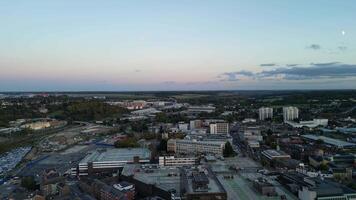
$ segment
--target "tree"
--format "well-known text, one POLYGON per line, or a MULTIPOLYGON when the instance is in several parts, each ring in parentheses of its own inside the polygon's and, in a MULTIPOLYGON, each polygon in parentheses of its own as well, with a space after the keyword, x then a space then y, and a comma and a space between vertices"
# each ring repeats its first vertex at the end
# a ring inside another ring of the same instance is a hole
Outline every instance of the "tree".
POLYGON ((160 151, 165 151, 166 153, 167 149, 167 141, 168 140, 162 139, 157 147, 157 150, 160 151))
POLYGON ((27 177, 23 177, 21 180, 21 186, 29 190, 35 190, 36 188, 36 183, 33 176, 25 176, 27 177))
POLYGON ((138 147, 139 145, 135 139, 133 138, 128 138, 128 139, 121 141, 114 142, 116 143, 114 144, 116 148, 123 148, 138 147))
POLYGON ((235 156, 235 153, 230 143, 231 142, 226 142, 225 145, 223 152, 224 157, 231 157, 235 156))

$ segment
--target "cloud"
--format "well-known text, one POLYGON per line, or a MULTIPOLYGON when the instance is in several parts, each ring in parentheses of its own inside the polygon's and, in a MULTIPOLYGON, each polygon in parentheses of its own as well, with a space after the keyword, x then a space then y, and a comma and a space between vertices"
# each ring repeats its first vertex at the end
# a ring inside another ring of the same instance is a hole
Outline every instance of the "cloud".
POLYGON ((346 51, 347 49, 347 47, 345 46, 340 46, 337 48, 341 51, 346 51))
POLYGON ((317 50, 321 49, 321 46, 317 44, 312 44, 306 47, 308 49, 317 50))
POLYGON ((240 80, 241 77, 250 77, 254 76, 254 73, 249 71, 243 70, 242 71, 232 72, 226 72, 221 74, 217 76, 217 78, 221 78, 221 81, 236 81, 240 80))
POLYGON ((134 72, 137 73, 141 72, 141 70, 139 69, 135 69, 134 72))
POLYGON ((343 78, 356 77, 356 64, 345 64, 337 62, 331 62, 327 63, 313 63, 308 66, 299 67, 285 68, 279 68, 274 70, 264 71, 256 75, 263 78, 280 77, 287 80, 294 80, 317 79, 324 79, 343 78))
POLYGON ((221 81, 236 81, 240 80, 239 77, 244 77, 249 79, 262 80, 326 80, 335 79, 356 78, 356 64, 346 64, 338 62, 329 62, 327 63, 313 63, 305 65, 297 65, 293 66, 289 65, 289 67, 283 67, 275 69, 269 70, 265 70, 261 72, 242 71, 238 72, 226 72, 220 75, 221 81))
POLYGON ((274 63, 266 63, 264 64, 260 64, 261 67, 269 67, 276 66, 276 64, 274 63))

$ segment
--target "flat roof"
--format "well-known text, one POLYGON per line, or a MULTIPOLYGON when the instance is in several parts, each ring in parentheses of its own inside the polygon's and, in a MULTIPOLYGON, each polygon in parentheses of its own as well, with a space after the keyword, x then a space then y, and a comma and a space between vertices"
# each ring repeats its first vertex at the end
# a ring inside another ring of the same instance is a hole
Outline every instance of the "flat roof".
POLYGON ((321 140, 328 144, 340 147, 347 147, 356 146, 356 144, 340 140, 328 137, 322 136, 318 136, 309 134, 307 135, 302 135, 302 137, 313 140, 321 140))
POLYGON ((273 149, 268 149, 270 150, 266 150, 262 152, 264 154, 268 156, 274 157, 283 156, 289 156, 289 155, 282 151, 275 150, 273 149))
POLYGON ((168 191, 175 190, 175 194, 179 196, 181 191, 180 186, 180 172, 179 168, 175 167, 160 166, 156 164, 130 164, 125 166, 122 172, 122 175, 127 176, 133 176, 133 178, 143 183, 155 185, 155 187, 161 188, 163 190, 168 191))
POLYGON ((151 153, 149 149, 145 148, 108 148, 106 149, 98 149, 88 154, 80 163, 97 162, 118 161, 133 161, 134 156, 138 156, 141 159, 150 159, 150 157, 151 153))
POLYGON ((203 177, 199 176, 198 177, 193 175, 193 173, 197 173, 198 171, 190 169, 185 169, 185 174, 186 172, 185 179, 187 180, 185 180, 187 184, 185 186, 187 193, 195 194, 204 193, 226 193, 225 189, 224 188, 221 184, 217 178, 209 169, 205 169, 205 172, 203 172, 206 176, 203 177), (207 186, 207 190, 194 190, 193 185, 194 178, 203 179, 208 182, 207 186))

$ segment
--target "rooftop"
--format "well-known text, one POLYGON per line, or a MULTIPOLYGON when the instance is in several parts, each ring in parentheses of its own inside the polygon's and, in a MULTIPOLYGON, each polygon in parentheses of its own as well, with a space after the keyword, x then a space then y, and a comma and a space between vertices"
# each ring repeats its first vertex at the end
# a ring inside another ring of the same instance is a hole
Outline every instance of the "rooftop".
POLYGON ((97 162, 118 161, 133 161, 133 158, 136 156, 140 157, 140 159, 150 159, 150 155, 151 155, 150 151, 146 148, 110 148, 108 149, 99 149, 92 152, 85 157, 80 163, 97 162))
POLYGON ((141 182, 154 185, 159 188, 166 191, 174 191, 174 193, 179 196, 180 194, 180 173, 179 168, 175 167, 165 167, 154 164, 147 164, 143 165, 137 164, 131 164, 125 166, 122 172, 122 176, 133 176, 133 178, 141 182))
POLYGON ((336 146, 339 147, 355 147, 356 145, 356 144, 340 140, 327 137, 323 136, 312 135, 308 134, 309 135, 302 135, 302 137, 312 140, 316 141, 317 140, 321 140, 330 145, 336 146))

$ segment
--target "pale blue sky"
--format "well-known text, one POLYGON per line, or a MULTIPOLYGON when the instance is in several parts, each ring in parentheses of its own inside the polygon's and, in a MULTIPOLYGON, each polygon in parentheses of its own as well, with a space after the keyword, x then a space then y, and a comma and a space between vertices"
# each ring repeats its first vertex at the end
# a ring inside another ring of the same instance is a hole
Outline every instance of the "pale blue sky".
POLYGON ((298 0, 245 1, 171 0, 122 1, 116 0, 95 1, 87 0, 60 0, 56 1, 40 0, 10 0, 0 2, 0 91, 77 90, 163 90, 218 89, 295 89, 356 88, 356 2, 343 0, 316 1, 298 0), (318 63, 329 63, 326 65, 318 65, 318 63))

